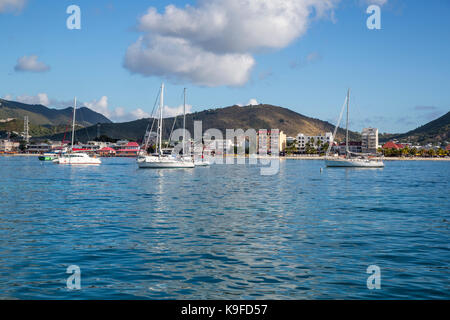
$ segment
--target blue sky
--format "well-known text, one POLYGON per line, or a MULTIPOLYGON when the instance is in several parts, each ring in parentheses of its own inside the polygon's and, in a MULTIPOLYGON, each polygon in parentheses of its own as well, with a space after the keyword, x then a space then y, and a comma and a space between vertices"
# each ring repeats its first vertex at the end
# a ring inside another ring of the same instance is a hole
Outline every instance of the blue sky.
MULTIPOLYGON (((305 115, 335 122, 349 86, 351 90, 351 129, 359 130, 367 126, 378 127, 381 132, 405 132, 448 112, 450 108, 450 19, 450 2, 446 0, 417 1, 395 0, 372 0, 376 3, 385 2, 381 7, 381 30, 370 30, 366 27, 368 0, 328 0, 332 7, 325 9, 323 15, 303 16, 303 0, 290 0, 298 15, 294 17, 297 24, 284 29, 264 29, 265 16, 252 20, 250 11, 248 20, 253 30, 249 33, 237 23, 222 29, 211 13, 223 9, 233 13, 232 4, 240 0, 214 0, 216 7, 209 7, 200 1, 116 1, 106 0, 86 1, 17 0, 22 7, 3 8, 0 0, 0 35, 3 43, 0 52, 0 97, 26 101, 41 101, 52 107, 64 107, 76 96, 87 105, 118 121, 135 119, 151 112, 161 80, 167 82, 166 102, 168 115, 182 104, 182 87, 188 87, 188 102, 194 111, 247 103, 251 100, 286 107, 305 115), (68 30, 66 26, 66 7, 76 3, 81 9, 81 30, 68 30), (165 6, 174 5, 191 20, 184 25, 164 14, 165 6), (140 21, 150 7, 157 8, 158 23, 140 21), (144 46, 130 52, 142 35, 144 46), (190 4, 193 11, 184 11, 185 4, 190 4), (35 56, 35 61, 27 64, 31 56, 35 56), (177 52, 165 55, 164 50, 177 52), (183 42, 172 43, 174 38, 183 42)), ((247 14, 244 6, 239 14, 247 14)))

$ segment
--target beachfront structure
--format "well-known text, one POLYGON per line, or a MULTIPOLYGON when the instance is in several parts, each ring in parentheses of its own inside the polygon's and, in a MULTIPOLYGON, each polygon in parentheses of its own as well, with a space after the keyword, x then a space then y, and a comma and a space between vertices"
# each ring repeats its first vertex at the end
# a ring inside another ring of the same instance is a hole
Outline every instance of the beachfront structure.
POLYGON ((28 145, 27 149, 27 153, 38 154, 55 151, 56 150, 60 150, 63 146, 64 148, 64 144, 60 142, 49 141, 48 143, 36 143, 28 145))
POLYGON ((260 129, 257 133, 257 150, 258 154, 272 154, 272 141, 276 142, 277 150, 279 153, 284 151, 286 148, 287 138, 286 134, 282 131, 278 130, 268 130, 260 129))
POLYGON ((376 153, 378 148, 378 129, 376 128, 364 128, 362 131, 362 152, 365 153, 376 153))
POLYGON ((134 142, 128 142, 125 146, 121 145, 120 146, 117 150, 116 148, 116 156, 121 157, 137 157, 138 154, 140 150, 140 147, 138 143, 134 142))
POLYGON ((13 152, 18 150, 20 144, 18 143, 20 142, 15 142, 8 140, 0 140, 0 152, 2 153, 9 152, 13 152))
POLYGON ((95 146, 95 149, 99 149, 106 148, 111 146, 111 144, 110 142, 96 141, 88 141, 86 145, 95 146))
POLYGON ((204 143, 204 149, 203 151, 205 155, 221 155, 234 152, 233 151, 233 144, 232 140, 228 139, 224 139, 206 140, 205 138, 204 143))
POLYGON ((299 133, 296 138, 297 142, 297 147, 300 153, 301 152, 305 152, 307 144, 308 144, 312 147, 318 147, 320 143, 321 147, 322 146, 326 144, 326 143, 331 144, 333 140, 333 135, 330 131, 320 135, 313 136, 309 136, 302 133, 299 133))
POLYGON ((111 157, 116 155, 116 150, 110 147, 105 147, 100 149, 96 152, 101 156, 104 157, 111 157))
POLYGON ((386 143, 381 147, 384 149, 395 149, 397 150, 405 148, 403 144, 396 143, 392 141, 390 141, 386 143))

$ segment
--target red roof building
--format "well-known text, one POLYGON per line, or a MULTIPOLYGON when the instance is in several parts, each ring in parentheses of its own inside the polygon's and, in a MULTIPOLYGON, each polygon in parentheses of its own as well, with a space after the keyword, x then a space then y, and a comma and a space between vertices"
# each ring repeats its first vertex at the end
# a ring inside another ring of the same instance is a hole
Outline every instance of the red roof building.
POLYGON ((402 149, 405 147, 401 144, 397 144, 391 141, 390 141, 386 143, 381 147, 384 149, 395 149, 400 150, 398 149, 402 149))
POLYGON ((116 151, 116 155, 120 157, 136 157, 140 149, 140 147, 138 143, 134 142, 129 142, 125 147, 116 151))
POLYGON ((116 150, 115 150, 112 148, 109 147, 105 147, 97 151, 100 156, 114 156, 116 154, 116 150))

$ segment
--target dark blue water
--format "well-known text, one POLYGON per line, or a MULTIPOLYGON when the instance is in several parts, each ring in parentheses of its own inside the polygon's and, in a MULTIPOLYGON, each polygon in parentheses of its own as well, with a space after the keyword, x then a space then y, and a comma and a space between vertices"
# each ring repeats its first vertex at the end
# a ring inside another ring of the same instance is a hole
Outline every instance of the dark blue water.
POLYGON ((282 160, 279 175, 261 177, 258 165, 215 165, 211 167, 182 170, 139 170, 132 159, 105 159, 100 167, 71 167, 39 162, 36 158, 0 157, 0 298, 41 299, 346 299, 423 299, 450 298, 450 205, 450 162, 387 162, 384 169, 360 169, 326 168, 320 173, 323 161, 282 160), (78 265, 81 270, 81 290, 69 290, 66 286, 68 265, 78 265), (368 265, 378 265, 381 270, 381 290, 369 290, 366 285, 368 265))

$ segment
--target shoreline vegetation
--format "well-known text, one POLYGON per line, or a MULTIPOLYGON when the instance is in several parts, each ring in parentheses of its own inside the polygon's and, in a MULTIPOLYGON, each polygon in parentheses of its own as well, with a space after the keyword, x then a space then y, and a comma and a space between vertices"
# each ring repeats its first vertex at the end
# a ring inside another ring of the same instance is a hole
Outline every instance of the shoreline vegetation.
MULTIPOLYGON (((383 160, 386 161, 450 161, 450 157, 384 157, 383 160)), ((303 155, 291 156, 293 155, 276 157, 268 156, 261 156, 257 155, 257 159, 274 159, 278 158, 282 160, 324 160, 326 156, 310 155, 303 155)), ((13 153, 9 154, 5 153, 0 153, 0 156, 19 157, 37 157, 42 155, 40 154, 13 153)), ((225 157, 230 157, 237 158, 242 157, 235 154, 233 155, 225 155, 225 157)), ((112 158, 127 158, 127 157, 114 157, 112 158)), ((129 159, 134 157, 128 157, 129 159)), ((245 156, 248 158, 248 155, 245 156)))

